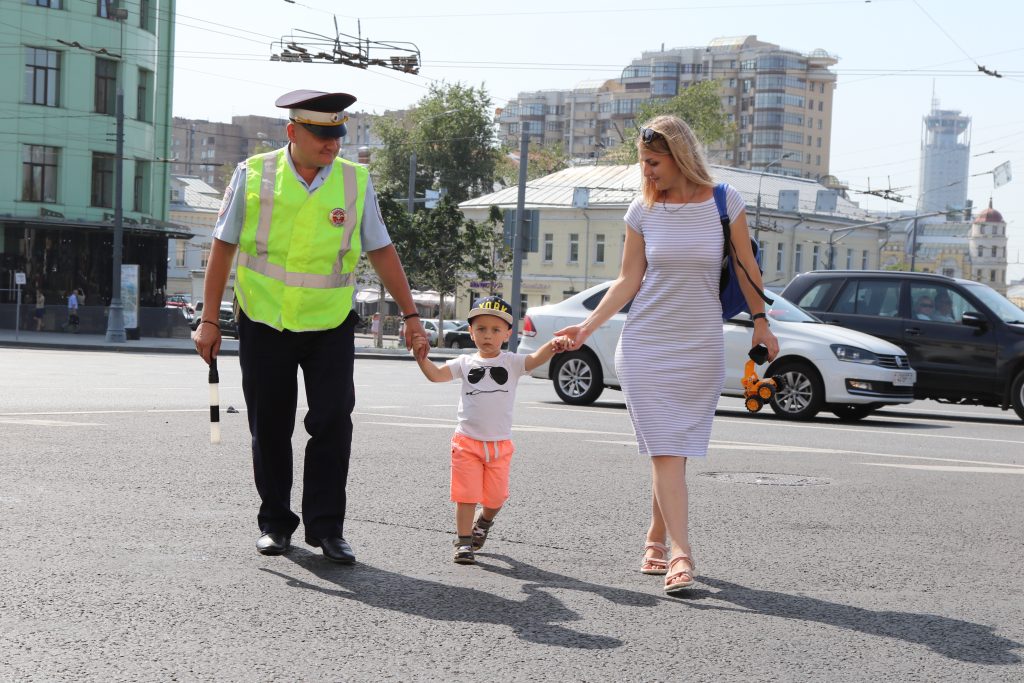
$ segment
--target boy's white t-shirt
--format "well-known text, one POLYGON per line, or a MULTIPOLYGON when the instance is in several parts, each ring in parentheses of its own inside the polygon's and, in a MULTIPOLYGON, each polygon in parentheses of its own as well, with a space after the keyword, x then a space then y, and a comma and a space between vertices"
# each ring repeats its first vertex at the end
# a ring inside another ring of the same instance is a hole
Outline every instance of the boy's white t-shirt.
POLYGON ((516 390, 519 378, 527 373, 525 366, 526 355, 502 351, 496 358, 483 358, 476 354, 459 356, 445 362, 455 380, 461 380, 462 386, 456 432, 481 441, 497 441, 510 439, 516 390), (505 382, 496 381, 495 374, 501 379, 503 369, 505 382), (478 378, 476 382, 469 381, 478 378))

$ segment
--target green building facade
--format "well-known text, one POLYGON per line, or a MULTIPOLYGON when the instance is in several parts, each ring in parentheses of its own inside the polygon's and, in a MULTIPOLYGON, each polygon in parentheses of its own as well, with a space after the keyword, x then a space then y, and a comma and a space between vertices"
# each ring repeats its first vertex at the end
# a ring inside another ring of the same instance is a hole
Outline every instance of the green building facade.
POLYGON ((0 23, 5 49, 0 52, 0 227, 0 303, 14 302, 15 273, 26 273, 23 301, 35 302, 35 292, 43 292, 47 305, 61 305, 73 288, 85 291, 87 306, 105 306, 111 298, 116 171, 116 93, 121 88, 124 102, 123 206, 123 264, 139 264, 139 293, 142 306, 160 305, 166 281, 167 238, 190 236, 188 232, 167 223, 170 149, 175 1, 171 0, 4 0, 0 5, 0 23))

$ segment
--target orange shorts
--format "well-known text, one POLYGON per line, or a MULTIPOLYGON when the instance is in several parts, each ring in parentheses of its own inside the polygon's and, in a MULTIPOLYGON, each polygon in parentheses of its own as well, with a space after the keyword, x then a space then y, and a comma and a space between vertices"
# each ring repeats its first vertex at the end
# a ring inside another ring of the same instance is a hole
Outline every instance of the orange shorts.
POLYGON ((479 503, 488 508, 500 508, 509 496, 509 477, 511 457, 514 452, 513 442, 509 440, 486 442, 477 440, 457 432, 452 438, 451 481, 451 501, 461 503, 479 503))

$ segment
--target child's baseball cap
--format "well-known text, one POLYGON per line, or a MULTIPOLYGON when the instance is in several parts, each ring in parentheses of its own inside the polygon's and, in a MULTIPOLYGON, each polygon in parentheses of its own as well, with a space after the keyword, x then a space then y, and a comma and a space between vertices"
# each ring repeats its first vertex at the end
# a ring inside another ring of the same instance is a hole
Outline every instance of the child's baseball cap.
POLYGON ((513 323, 513 317, 510 305, 504 300, 497 296, 489 296, 477 300, 467 316, 467 321, 471 321, 475 316, 484 315, 493 315, 502 319, 511 327, 513 323))

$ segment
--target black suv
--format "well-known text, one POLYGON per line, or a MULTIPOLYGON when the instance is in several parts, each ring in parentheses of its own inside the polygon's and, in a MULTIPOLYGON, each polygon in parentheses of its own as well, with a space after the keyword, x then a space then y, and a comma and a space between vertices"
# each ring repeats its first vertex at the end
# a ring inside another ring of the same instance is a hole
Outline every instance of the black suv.
POLYGON ((829 323, 840 325, 885 339, 903 348, 917 374, 914 396, 952 403, 1010 407, 1024 420, 1024 312, 990 287, 976 282, 929 273, 886 271, 813 271, 797 275, 784 289, 782 296, 829 323))

